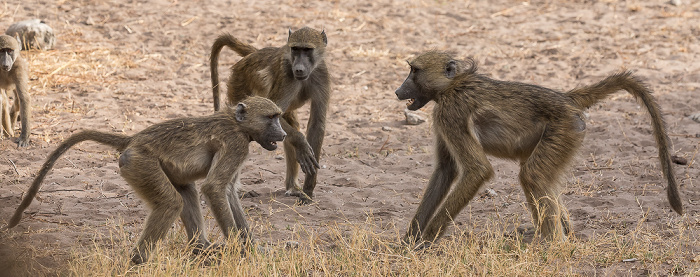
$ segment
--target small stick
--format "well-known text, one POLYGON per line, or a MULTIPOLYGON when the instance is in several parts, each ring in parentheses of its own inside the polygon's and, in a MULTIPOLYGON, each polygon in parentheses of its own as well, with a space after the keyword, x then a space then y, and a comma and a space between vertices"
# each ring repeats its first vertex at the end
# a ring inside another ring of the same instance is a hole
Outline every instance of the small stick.
POLYGON ((19 175, 20 175, 17 168, 15 164, 12 160, 8 159, 7 159, 12 165, 14 169, 14 170, 18 176, 19 175))

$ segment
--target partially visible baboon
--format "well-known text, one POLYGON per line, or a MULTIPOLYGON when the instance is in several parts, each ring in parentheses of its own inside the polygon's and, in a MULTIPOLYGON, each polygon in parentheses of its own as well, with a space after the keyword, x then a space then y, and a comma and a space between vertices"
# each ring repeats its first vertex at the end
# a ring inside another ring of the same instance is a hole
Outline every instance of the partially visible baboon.
POLYGON ((212 47, 211 58, 211 71, 215 111, 219 109, 219 97, 218 60, 220 51, 226 45, 243 57, 233 66, 227 84, 228 103, 233 104, 250 95, 256 95, 268 98, 274 102, 284 111, 282 123, 283 128, 288 134, 288 138, 284 141, 287 169, 287 173, 285 182, 287 195, 298 196, 303 203, 310 202, 317 180, 317 171, 325 130, 326 115, 330 96, 330 76, 324 60, 324 55, 327 39, 325 32, 305 27, 294 32, 290 30, 287 44, 281 47, 267 47, 259 50, 238 40, 230 35, 222 35, 216 39, 212 47), (299 131, 299 124, 295 111, 309 101, 311 102, 306 137, 299 131), (306 175, 302 191, 299 187, 297 179, 299 166, 306 175))
POLYGON ((135 264, 147 261, 147 251, 166 234, 179 215, 183 222, 190 242, 195 243, 197 250, 205 249, 211 245, 207 238, 200 209, 199 197, 193 181, 203 178, 202 191, 225 238, 238 233, 245 242, 252 237, 234 186, 239 185, 240 169, 247 156, 249 143, 254 140, 267 150, 276 150, 278 141, 282 141, 286 135, 278 121, 282 112, 271 100, 259 97, 251 97, 214 115, 203 117, 174 119, 153 125, 132 136, 113 134, 89 130, 76 133, 63 142, 47 159, 6 228, 12 228, 18 224, 24 211, 36 195, 43 180, 58 158, 72 146, 80 142, 89 140, 112 146, 122 153, 119 158, 120 174, 152 210, 145 222, 144 229, 132 254, 132 260, 135 264))
POLYGON ((534 221, 543 236, 548 239, 563 239, 569 228, 569 220, 559 199, 561 180, 583 139, 585 131, 584 110, 619 90, 626 90, 642 102, 649 112, 664 177, 668 183, 667 196, 673 210, 682 215, 683 208, 671 163, 667 134, 660 109, 646 85, 628 72, 614 74, 595 84, 577 88, 565 93, 530 84, 494 80, 478 73, 474 60, 458 60, 446 53, 432 51, 423 54, 409 62, 410 72, 403 84, 395 91, 399 100, 410 99, 408 109, 417 110, 432 100, 435 104, 433 115, 436 140, 436 165, 415 215, 404 238, 406 242, 430 241, 437 238, 445 231, 448 222, 460 212, 480 188, 494 173, 486 155, 520 161, 519 181, 524 191, 534 221))
MULTIPOLYGON (((3 130, 9 134, 14 134, 13 129, 19 115, 22 126, 21 132, 17 144, 21 147, 25 147, 29 145, 30 125, 30 102, 31 100, 28 91, 28 65, 20 55, 21 48, 19 42, 13 37, 6 35, 0 35, 0 65, 2 68, 0 71, 0 93, 4 93, 7 100, 7 94, 14 89, 14 103, 9 112, 9 128, 5 124, 5 119, 3 113, 3 130)), ((7 102, 5 107, 10 106, 7 102)))

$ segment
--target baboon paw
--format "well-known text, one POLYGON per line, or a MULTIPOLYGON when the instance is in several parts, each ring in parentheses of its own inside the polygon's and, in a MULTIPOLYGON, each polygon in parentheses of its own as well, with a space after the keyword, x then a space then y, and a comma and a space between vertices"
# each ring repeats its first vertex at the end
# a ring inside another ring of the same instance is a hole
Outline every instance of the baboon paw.
POLYGON ((304 205, 312 203, 314 201, 307 194, 297 188, 298 189, 292 189, 285 192, 286 197, 287 196, 293 196, 298 197, 298 203, 304 205))
POLYGON ((18 147, 27 147, 29 144, 29 140, 27 139, 23 139, 21 138, 17 141, 18 147))
POLYGON ((243 198, 253 198, 261 196, 261 194, 253 190, 249 190, 251 191, 247 191, 240 197, 243 198))

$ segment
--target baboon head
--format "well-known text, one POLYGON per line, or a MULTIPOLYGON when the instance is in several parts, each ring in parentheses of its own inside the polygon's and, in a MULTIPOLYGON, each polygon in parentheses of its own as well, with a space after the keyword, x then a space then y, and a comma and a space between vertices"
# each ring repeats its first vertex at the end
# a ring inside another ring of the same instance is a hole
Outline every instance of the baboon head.
POLYGON ((19 56, 20 46, 19 42, 14 38, 10 36, 6 35, 0 35, 0 67, 2 67, 2 70, 9 71, 11 70, 14 63, 17 57, 19 56))
POLYGON ((305 27, 293 32, 290 30, 287 44, 290 50, 290 60, 293 74, 296 80, 306 80, 317 66, 319 61, 323 61, 323 55, 328 41, 324 30, 320 32, 311 28, 305 27))
POLYGON ((410 73, 403 83, 395 92, 399 100, 409 99, 408 110, 416 110, 421 108, 436 97, 440 93, 446 90, 452 85, 455 78, 466 73, 474 73, 476 69, 474 61, 470 59, 463 61, 454 59, 450 54, 442 52, 432 51, 423 54, 408 62, 410 69, 410 73))
POLYGON ((280 116, 282 112, 280 108, 270 100, 262 97, 253 96, 245 99, 235 107, 235 118, 242 128, 245 133, 250 137, 251 141, 255 141, 265 149, 271 151, 277 149, 277 141, 283 141, 287 134, 282 128, 280 124, 280 116))

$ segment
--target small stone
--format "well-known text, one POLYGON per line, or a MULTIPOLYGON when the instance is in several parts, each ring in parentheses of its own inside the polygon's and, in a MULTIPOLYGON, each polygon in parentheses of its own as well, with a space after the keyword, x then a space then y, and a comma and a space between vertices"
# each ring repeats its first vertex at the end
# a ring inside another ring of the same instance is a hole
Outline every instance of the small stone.
POLYGON ((406 123, 409 125, 418 125, 425 122, 426 120, 422 116, 415 112, 413 112, 407 109, 405 109, 404 112, 406 119, 406 123))
POLYGON ((35 49, 46 50, 53 49, 56 42, 56 38, 53 29, 40 20, 38 19, 31 19, 29 20, 21 21, 13 24, 7 29, 6 34, 10 36, 19 38, 22 46, 22 50, 35 49))
POLYGON ((84 21, 85 25, 92 26, 90 25, 95 25, 94 19, 90 16, 88 16, 85 22, 84 21))
POLYGON ((487 189, 486 189, 482 195, 482 197, 494 198, 495 197, 499 195, 495 192, 495 190, 489 188, 487 189))
POLYGON ((280 155, 276 155, 274 158, 277 160, 284 160, 284 156, 280 155))
POLYGON ((680 6, 682 4, 681 0, 670 0, 669 3, 674 6, 680 6))
POLYGON ((687 165, 688 163, 687 159, 674 155, 672 155, 671 159, 673 163, 675 163, 681 165, 687 165))
POLYGON ((383 126, 382 129, 383 131, 387 131, 387 132, 392 130, 392 128, 388 126, 383 126))
POLYGON ((696 122, 700 123, 700 112, 692 114, 688 117, 692 120, 696 122))

